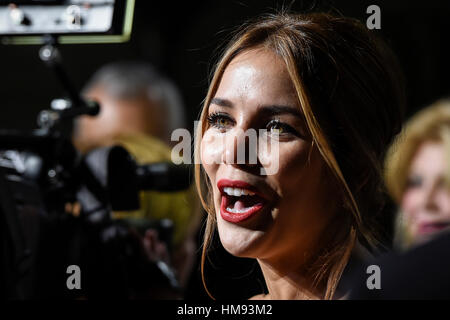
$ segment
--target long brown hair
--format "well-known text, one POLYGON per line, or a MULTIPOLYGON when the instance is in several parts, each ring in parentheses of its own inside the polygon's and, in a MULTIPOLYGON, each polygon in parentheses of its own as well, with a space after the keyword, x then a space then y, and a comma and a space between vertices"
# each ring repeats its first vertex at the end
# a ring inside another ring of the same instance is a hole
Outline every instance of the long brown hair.
POLYGON ((382 165, 386 149, 394 135, 399 132, 403 116, 404 97, 401 73, 394 55, 382 41, 357 20, 323 13, 301 14, 278 13, 264 16, 243 26, 231 41, 217 64, 204 104, 196 134, 196 184, 203 205, 208 214, 202 256, 202 277, 205 288, 204 267, 206 254, 216 225, 211 183, 200 163, 200 142, 208 124, 205 120, 211 100, 215 95, 226 67, 241 52, 258 47, 262 47, 271 50, 281 57, 286 66, 295 89, 314 146, 318 148, 336 185, 336 196, 341 199, 342 211, 340 227, 332 242, 317 260, 316 280, 326 282, 325 299, 331 299, 358 237, 371 248, 376 248, 380 242, 375 226, 376 218, 383 206, 382 165))

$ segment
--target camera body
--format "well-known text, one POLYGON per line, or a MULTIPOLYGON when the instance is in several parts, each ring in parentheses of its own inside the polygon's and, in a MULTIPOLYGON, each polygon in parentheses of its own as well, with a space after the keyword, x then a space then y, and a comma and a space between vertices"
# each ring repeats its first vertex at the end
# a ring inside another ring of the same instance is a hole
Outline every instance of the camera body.
POLYGON ((167 247, 171 248, 172 226, 169 221, 149 221, 115 220, 111 218, 111 211, 135 210, 139 208, 139 191, 144 190, 175 191, 189 188, 189 168, 165 163, 140 166, 136 164, 126 150, 117 146, 94 150, 85 156, 79 154, 70 142, 73 119, 81 115, 96 116, 101 108, 97 103, 83 100, 63 68, 58 45, 69 43, 113 43, 129 41, 131 30, 135 0, 80 1, 75 0, 41 1, 16 1, 12 3, 0 0, 0 41, 4 44, 43 44, 38 56, 55 74, 68 95, 64 103, 41 112, 38 118, 39 129, 27 134, 8 131, 0 131, 0 297, 8 299, 52 298, 173 298, 178 296, 178 285, 170 266, 161 261, 152 261, 144 249, 142 235, 148 228, 157 229, 167 247), (81 288, 73 291, 67 286, 68 267, 76 265, 81 271, 81 288))
MULTIPOLYGON (((95 150, 85 156, 79 155, 70 142, 58 136, 35 134, 28 136, 3 132, 0 136, 0 196, 1 254, 2 260, 1 281, 2 295, 8 299, 53 298, 174 298, 179 296, 179 288, 171 268, 160 261, 150 261, 141 242, 146 229, 157 229, 167 248, 171 248, 172 228, 170 221, 141 221, 135 224, 125 220, 112 220, 110 211, 139 209, 139 193, 143 186, 150 190, 152 185, 165 191, 160 177, 175 175, 180 176, 180 167, 174 173, 171 165, 161 163, 139 167, 124 148, 115 146, 95 150), (72 265, 79 266, 82 274, 81 290, 69 290, 66 283, 68 277, 67 268, 72 265), (75 213, 69 209, 75 204, 82 209, 75 213), (159 179, 159 184, 150 182, 159 179)), ((175 181, 167 178, 166 190, 187 188, 191 182, 185 174, 186 179, 175 181)))

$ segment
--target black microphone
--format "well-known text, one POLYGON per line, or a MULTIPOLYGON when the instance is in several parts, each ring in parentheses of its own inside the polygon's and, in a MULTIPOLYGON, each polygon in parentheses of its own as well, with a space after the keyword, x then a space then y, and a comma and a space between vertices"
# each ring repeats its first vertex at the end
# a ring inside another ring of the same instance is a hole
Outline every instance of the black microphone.
POLYGON ((170 162, 160 162, 142 165, 138 165, 126 150, 120 146, 113 146, 95 149, 86 155, 81 163, 79 174, 86 188, 85 189, 93 196, 80 195, 80 202, 86 207, 94 208, 104 203, 109 203, 114 211, 138 210, 139 206, 139 190, 166 192, 171 192, 180 191, 189 188, 191 181, 190 177, 191 167, 188 165, 176 165, 170 162))
POLYGON ((71 107, 61 110, 45 110, 41 111, 38 115, 38 125, 42 128, 50 128, 62 120, 69 119, 73 119, 77 117, 82 115, 86 115, 95 116, 99 114, 100 110, 100 106, 98 102, 89 100, 88 102, 83 100, 82 104, 71 107))

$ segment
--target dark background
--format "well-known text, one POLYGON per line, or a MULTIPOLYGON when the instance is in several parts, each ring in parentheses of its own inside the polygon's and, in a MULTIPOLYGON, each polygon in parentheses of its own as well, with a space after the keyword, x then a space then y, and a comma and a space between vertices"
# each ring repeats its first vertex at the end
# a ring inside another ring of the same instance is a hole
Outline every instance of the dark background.
MULTIPOLYGON (((110 61, 136 59, 151 62, 178 85, 185 100, 191 126, 198 115, 202 101, 206 93, 209 73, 219 53, 218 49, 228 38, 231 31, 246 19, 262 13, 273 12, 292 1, 210 1, 206 0, 188 1, 152 1, 136 0, 135 17, 131 42, 124 44, 80 45, 66 45, 61 48, 65 66, 71 78, 80 89, 97 68, 110 61)), ((366 0, 352 1, 295 1, 292 5, 293 11, 305 11, 316 5, 326 10, 333 7, 346 16, 356 17, 365 23, 368 16, 365 11, 370 4, 377 4, 381 9, 381 32, 398 55, 407 80, 408 116, 421 108, 450 93, 450 68, 448 47, 450 26, 450 0, 409 1, 405 0, 385 1, 366 0)), ((36 118, 38 111, 47 108, 52 99, 64 95, 61 87, 53 75, 38 58, 38 46, 0 46, 0 129, 11 129, 28 130, 36 127, 36 118)), ((218 249, 211 255, 214 266, 209 265, 208 285, 211 292, 218 298, 230 297, 245 298, 261 290, 263 284, 245 275, 258 273, 254 263, 244 260, 235 260, 220 249, 220 244, 216 242, 218 249)), ((187 298, 206 298, 197 273, 193 279, 187 298)))
MULTIPOLYGON (((101 65, 112 61, 136 59, 148 61, 156 65, 161 71, 174 80, 181 90, 192 121, 196 119, 207 88, 209 72, 219 53, 218 47, 224 43, 233 29, 246 19, 262 13, 271 12, 292 1, 235 1, 210 1, 206 0, 188 1, 154 1, 136 0, 135 17, 131 42, 124 44, 80 45, 67 45, 61 48, 66 69, 79 89, 101 65)), ((381 31, 398 55, 406 75, 408 90, 408 115, 438 98, 449 94, 450 59, 446 48, 449 41, 450 21, 450 2, 445 0, 411 1, 406 0, 386 1, 365 0, 351 1, 305 1, 294 1, 292 8, 296 11, 304 11, 315 5, 325 9, 333 7, 345 15, 355 17, 365 22, 368 16, 365 11, 370 4, 378 4, 381 9, 381 31)), ((38 46, 0 46, 0 128, 32 129, 37 125, 35 119, 39 110, 47 108, 52 98, 59 97, 64 93, 52 74, 38 59, 38 46)))

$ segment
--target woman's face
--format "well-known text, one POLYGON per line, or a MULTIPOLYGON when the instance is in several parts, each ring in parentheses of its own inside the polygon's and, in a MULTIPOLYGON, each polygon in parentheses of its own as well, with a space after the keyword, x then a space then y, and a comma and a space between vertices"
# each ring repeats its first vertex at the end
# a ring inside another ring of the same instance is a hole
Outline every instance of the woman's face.
POLYGON ((450 190, 444 185, 444 176, 447 164, 445 160, 444 147, 442 143, 430 141, 422 144, 418 149, 412 161, 407 186, 403 195, 401 206, 409 232, 414 243, 421 243, 429 239, 438 233, 450 229, 450 190))
POLYGON ((201 143, 201 161, 212 185, 214 202, 219 233, 222 244, 232 255, 268 259, 284 256, 293 259, 313 246, 326 226, 333 211, 333 194, 326 182, 325 164, 316 148, 312 148, 298 102, 297 96, 283 61, 271 51, 264 49, 252 49, 236 56, 226 68, 216 93, 208 109, 208 127, 203 136, 201 143), (266 144, 277 143, 279 148, 255 149, 251 146, 250 139, 243 139, 244 133, 250 129, 267 129, 266 144), (257 162, 251 162, 249 158, 240 163, 236 160, 237 150, 242 147, 251 154, 252 150, 257 156, 257 162), (261 168, 272 165, 278 163, 277 170, 269 175, 261 175, 261 168))

